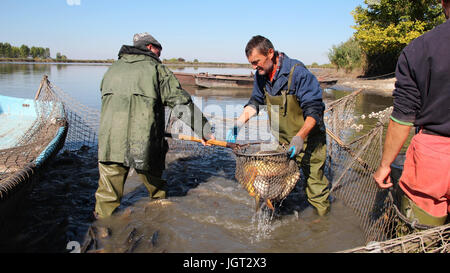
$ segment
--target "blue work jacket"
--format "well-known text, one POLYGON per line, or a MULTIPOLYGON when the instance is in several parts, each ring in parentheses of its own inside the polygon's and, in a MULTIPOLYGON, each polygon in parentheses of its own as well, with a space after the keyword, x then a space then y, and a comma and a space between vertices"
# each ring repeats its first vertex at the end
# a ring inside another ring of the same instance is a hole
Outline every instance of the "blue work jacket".
POLYGON ((302 65, 295 67, 291 88, 287 94, 295 94, 301 108, 302 108, 304 119, 309 116, 314 118, 319 126, 323 128, 323 115, 325 108, 322 98, 322 90, 319 82, 315 76, 303 65, 303 63, 295 59, 292 59, 283 53, 279 53, 280 58, 279 59, 280 65, 272 81, 269 80, 268 76, 259 75, 258 71, 255 74, 255 79, 252 94, 250 99, 246 106, 253 106, 259 113, 259 107, 265 104, 265 96, 264 87, 271 96, 277 96, 281 95, 281 91, 287 89, 288 80, 291 68, 296 64, 300 64, 302 65))

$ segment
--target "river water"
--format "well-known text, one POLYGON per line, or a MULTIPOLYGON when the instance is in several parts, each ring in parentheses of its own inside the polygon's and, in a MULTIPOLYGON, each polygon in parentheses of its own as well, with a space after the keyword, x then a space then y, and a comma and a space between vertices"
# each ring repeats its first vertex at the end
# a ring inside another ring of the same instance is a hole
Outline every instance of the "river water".
MULTIPOLYGON (((253 200, 234 178, 235 161, 231 152, 225 149, 217 149, 211 153, 183 158, 169 152, 166 162, 166 169, 163 176, 168 182, 168 199, 161 201, 149 201, 146 190, 132 170, 125 186, 125 195, 117 214, 105 223, 111 228, 110 238, 101 241, 102 247, 109 252, 122 252, 127 251, 140 252, 233 252, 334 252, 364 245, 364 237, 357 217, 339 200, 332 200, 332 210, 326 217, 318 217, 305 200, 304 182, 300 181, 274 214, 267 211, 255 213, 253 200)), ((64 252, 75 250, 85 239, 90 225, 94 223, 92 213, 95 203, 94 194, 97 188, 98 174, 97 162, 90 152, 80 151, 72 154, 60 153, 23 203, 23 209, 17 214, 14 232, 6 239, 0 240, 0 251, 13 252, 64 252)), ((0 65, 0 94, 33 99, 43 75, 47 75, 53 83, 83 104, 95 109, 100 109, 99 85, 109 65, 49 64, 4 64, 0 65)), ((197 103, 206 113, 214 115, 220 112, 238 111, 248 100, 251 90, 204 90, 193 87, 185 87, 197 103)), ((366 92, 356 104, 356 115, 380 111, 392 105, 392 97, 385 95, 366 92)), ((235 74, 250 74, 250 69, 210 68, 173 68, 172 71, 235 74)), ((328 102, 349 94, 350 90, 326 89, 324 93, 324 101, 328 102)), ((216 138, 224 139, 225 128, 219 128, 216 138)), ((366 131, 374 125, 367 119, 362 122, 366 131)))

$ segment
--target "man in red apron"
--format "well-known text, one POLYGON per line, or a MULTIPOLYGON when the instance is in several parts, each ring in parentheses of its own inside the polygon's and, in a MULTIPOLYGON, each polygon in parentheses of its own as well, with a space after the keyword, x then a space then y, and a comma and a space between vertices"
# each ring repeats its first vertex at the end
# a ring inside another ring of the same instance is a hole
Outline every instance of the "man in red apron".
POLYGON ((412 139, 406 155, 403 172, 398 184, 404 193, 401 203, 401 211, 408 219, 425 225, 436 226, 444 224, 450 209, 450 51, 447 47, 450 43, 450 0, 441 0, 447 21, 411 42, 403 51, 399 58, 396 71, 396 87, 393 93, 394 99, 394 108, 387 131, 382 160, 380 165, 374 175, 374 179, 380 188, 388 188, 393 185, 390 179, 390 166, 406 141, 412 126, 416 127, 419 131, 412 139))

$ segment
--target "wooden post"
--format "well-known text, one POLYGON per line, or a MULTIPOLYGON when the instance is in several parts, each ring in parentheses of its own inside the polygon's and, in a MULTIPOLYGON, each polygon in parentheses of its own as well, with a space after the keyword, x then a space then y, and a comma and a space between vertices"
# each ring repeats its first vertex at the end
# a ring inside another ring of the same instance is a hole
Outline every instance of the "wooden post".
POLYGON ((360 165, 367 170, 374 172, 374 171, 370 166, 369 164, 359 157, 360 152, 358 152, 357 156, 351 149, 351 148, 346 145, 340 138, 335 135, 330 130, 326 129, 326 131, 331 138, 336 141, 339 146, 357 160, 360 165))
POLYGON ((46 75, 44 75, 42 80, 41 81, 40 86, 35 96, 35 100, 37 100, 39 97, 45 81, 46 83, 48 80, 48 76, 46 75))

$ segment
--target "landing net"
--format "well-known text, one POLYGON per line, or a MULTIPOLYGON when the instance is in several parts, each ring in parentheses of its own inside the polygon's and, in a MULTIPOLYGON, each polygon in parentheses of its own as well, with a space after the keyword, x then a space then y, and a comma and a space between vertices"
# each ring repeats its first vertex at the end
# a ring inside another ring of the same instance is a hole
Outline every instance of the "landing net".
POLYGON ((235 176, 237 180, 247 191, 251 196, 255 198, 257 209, 263 204, 267 205, 269 208, 274 209, 272 202, 281 201, 292 191, 300 177, 300 173, 299 168, 294 160, 290 160, 287 154, 287 148, 270 144, 251 144, 234 150, 236 158, 236 172, 235 176))

